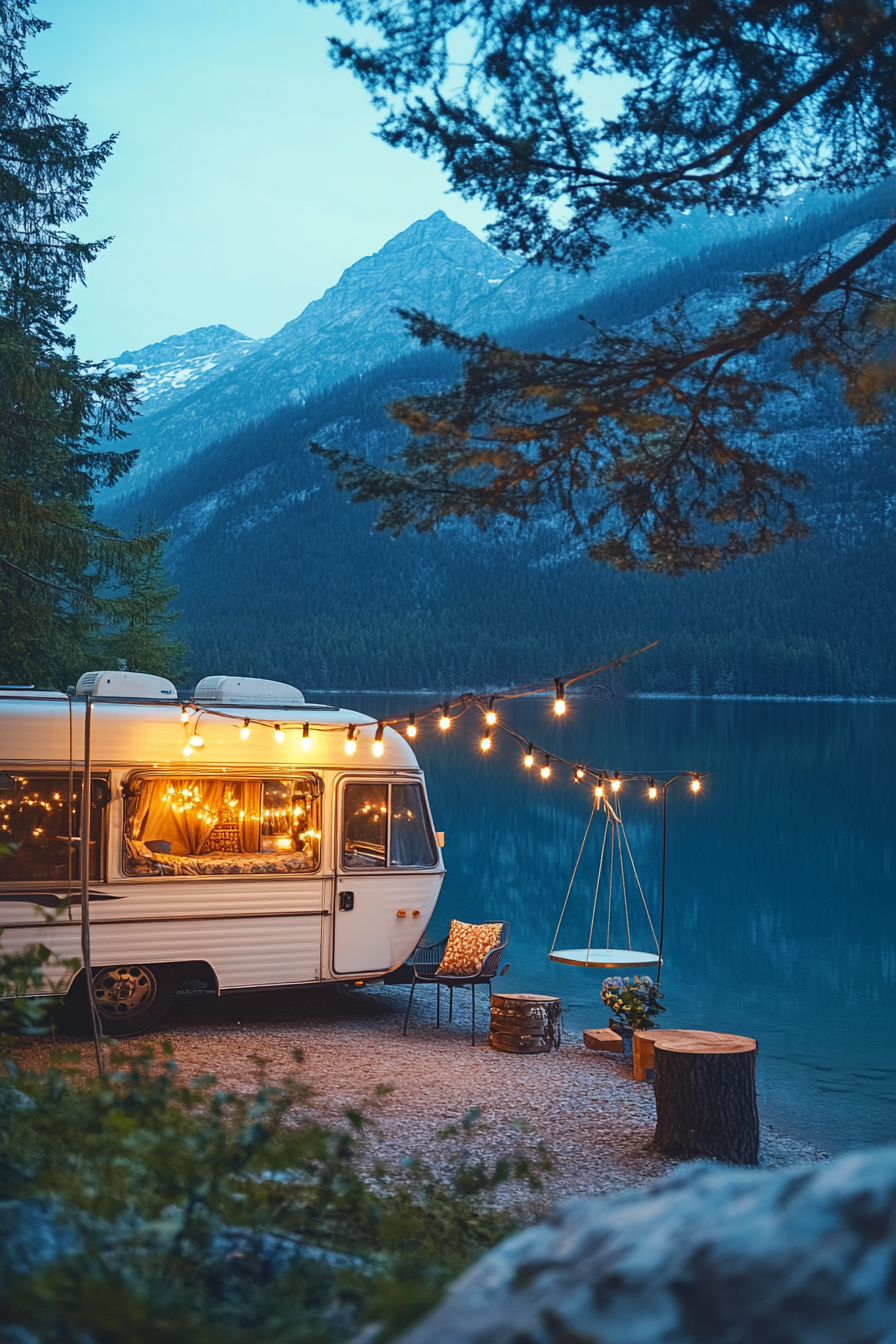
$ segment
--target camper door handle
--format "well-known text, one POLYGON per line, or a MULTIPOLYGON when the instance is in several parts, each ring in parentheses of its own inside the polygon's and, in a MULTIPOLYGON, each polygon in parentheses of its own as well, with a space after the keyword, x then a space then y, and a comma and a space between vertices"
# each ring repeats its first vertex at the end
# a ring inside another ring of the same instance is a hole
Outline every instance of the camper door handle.
POLYGON ((352 911, 354 907, 354 891, 341 891, 339 894, 339 903, 338 905, 339 911, 352 911))

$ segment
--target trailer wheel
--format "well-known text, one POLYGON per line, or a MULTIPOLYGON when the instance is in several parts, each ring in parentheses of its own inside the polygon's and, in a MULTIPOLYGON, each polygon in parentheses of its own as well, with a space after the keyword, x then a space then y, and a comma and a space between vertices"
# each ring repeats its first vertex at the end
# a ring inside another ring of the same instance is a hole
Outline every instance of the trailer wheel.
MULTIPOLYGON (((104 1034, 115 1037, 136 1034, 150 1030, 160 1022, 172 1005, 177 987, 176 967, 166 965, 144 965, 132 963, 103 967, 93 973, 93 996, 104 1034)), ((81 975, 79 1014, 83 1026, 90 1029, 83 979, 81 975)))

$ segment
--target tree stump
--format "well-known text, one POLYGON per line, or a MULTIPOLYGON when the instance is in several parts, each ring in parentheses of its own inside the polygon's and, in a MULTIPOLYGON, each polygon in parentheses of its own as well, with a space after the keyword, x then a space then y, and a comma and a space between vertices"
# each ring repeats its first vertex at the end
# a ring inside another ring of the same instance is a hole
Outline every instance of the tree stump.
POLYGON ((658 1037, 664 1033, 663 1029, 656 1028, 635 1031, 632 1038, 633 1076, 636 1081, 646 1081, 646 1071, 654 1069, 654 1043, 658 1037))
POLYGON ((562 1006, 560 998, 533 994, 493 994, 491 1000, 491 1013, 489 1043, 495 1049, 509 1053, 526 1054, 546 1053, 560 1045, 561 1031, 560 1021, 562 1006))
POLYGON ((657 1119, 653 1146, 664 1155, 688 1159, 711 1158, 736 1165, 757 1165, 759 1149, 759 1125, 755 1083, 756 1042, 749 1038, 718 1033, 664 1030, 654 1038, 654 1079, 657 1119))

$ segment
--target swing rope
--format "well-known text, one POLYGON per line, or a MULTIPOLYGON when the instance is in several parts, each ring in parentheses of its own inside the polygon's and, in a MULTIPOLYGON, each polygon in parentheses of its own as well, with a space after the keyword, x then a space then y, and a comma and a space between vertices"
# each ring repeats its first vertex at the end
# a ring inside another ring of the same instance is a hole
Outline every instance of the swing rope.
POLYGON ((560 916, 551 947, 551 954, 554 951, 557 939, 578 869, 596 809, 592 808, 580 847, 560 916))
POLYGON ((624 826, 621 832, 625 841, 634 876, 638 887, 646 917, 652 934, 657 951, 659 951, 659 944, 652 920, 650 916, 649 910, 634 860, 630 848, 624 826))
POLYGON ((590 957, 590 953, 592 945, 593 932, 599 896, 600 882, 604 859, 607 832, 609 825, 609 817, 607 817, 602 841, 601 852, 595 888, 593 907, 587 947, 586 952, 586 960, 590 957))

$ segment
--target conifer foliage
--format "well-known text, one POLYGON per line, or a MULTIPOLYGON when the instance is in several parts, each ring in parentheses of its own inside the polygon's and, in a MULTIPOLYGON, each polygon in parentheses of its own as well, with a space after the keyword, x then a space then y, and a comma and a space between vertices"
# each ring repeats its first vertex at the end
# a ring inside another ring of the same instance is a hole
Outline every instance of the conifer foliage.
POLYGON ((87 196, 95 176, 111 152, 115 137, 91 146, 84 122, 59 116, 55 107, 65 87, 40 85, 25 63, 25 43, 50 25, 32 15, 33 0, 0 0, 0 681, 62 684, 92 660, 139 656, 142 669, 165 673, 183 650, 166 640, 167 606, 174 593, 160 570, 164 534, 148 526, 129 539, 93 518, 92 492, 113 483, 132 466, 136 454, 114 448, 137 405, 136 375, 111 375, 103 365, 80 359, 65 325, 76 311, 68 295, 109 240, 83 242, 69 228, 86 213, 87 196))
MULTIPOLYGON (((361 41, 332 39, 333 59, 355 72, 384 114, 379 131, 387 143, 439 159, 457 190, 494 210, 493 241, 538 263, 588 270, 601 263, 615 235, 666 223, 693 207, 751 215, 796 188, 839 192, 880 182, 892 175, 896 150, 896 13, 876 0, 802 0, 795 4, 709 0, 654 4, 569 0, 334 0, 345 19, 365 25, 361 41), (590 115, 601 76, 619 75, 628 87, 619 115, 599 121, 590 115)), ((896 384, 891 342, 896 313, 886 255, 896 242, 896 222, 889 222, 842 257, 826 251, 771 275, 751 276, 738 309, 711 325, 679 304, 641 328, 595 330, 574 355, 554 349, 517 350, 496 339, 459 334, 420 311, 404 313, 413 335, 461 354, 465 376, 451 392, 402 400, 389 410, 410 431, 406 448, 385 465, 331 449, 323 454, 356 501, 381 501, 380 527, 426 531, 461 517, 484 526, 496 517, 561 519, 596 561, 671 574, 712 569, 742 554, 759 554, 804 534, 802 480, 762 454, 768 405, 786 386, 758 374, 753 356, 762 349, 783 344, 795 377, 831 370, 840 378, 845 402, 862 424, 881 420, 896 384)))

